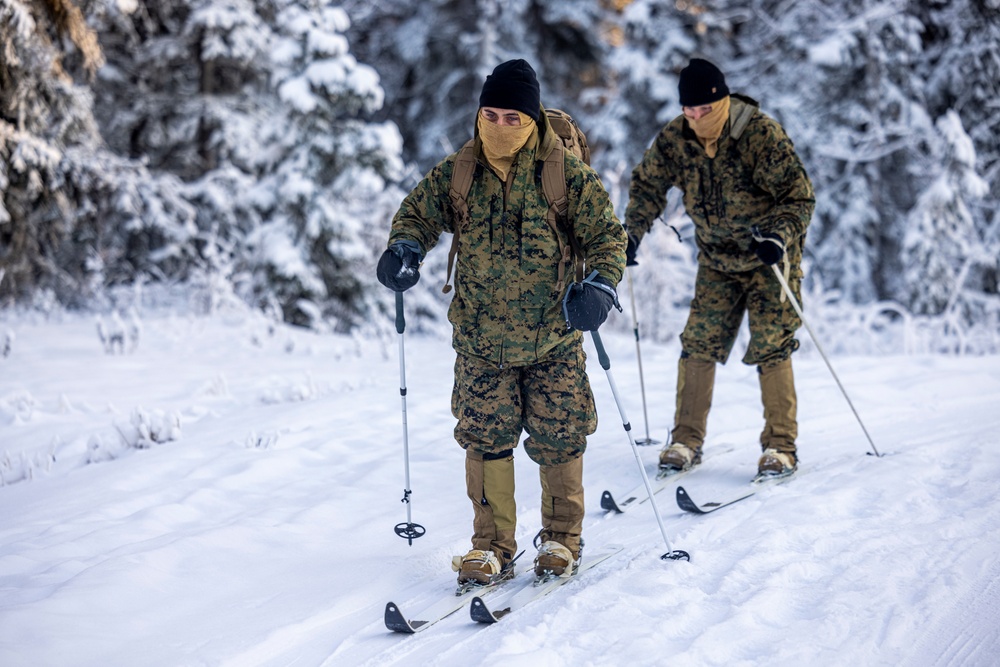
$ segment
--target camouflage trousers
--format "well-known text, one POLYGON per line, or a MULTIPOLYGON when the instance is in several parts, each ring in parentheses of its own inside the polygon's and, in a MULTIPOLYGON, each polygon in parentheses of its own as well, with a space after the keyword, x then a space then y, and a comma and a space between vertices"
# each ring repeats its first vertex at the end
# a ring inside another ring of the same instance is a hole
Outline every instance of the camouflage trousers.
MULTIPOLYGON (((769 366, 787 359, 800 345, 793 335, 802 323, 789 300, 782 298, 783 290, 771 267, 766 266, 750 271, 734 273, 723 272, 699 265, 696 278, 695 293, 685 328, 680 337, 684 354, 691 357, 723 363, 727 361, 738 334, 745 312, 749 318, 750 342, 742 360, 747 365, 769 366)), ((800 302, 801 268, 793 266, 788 283, 793 293, 800 302)))
POLYGON ((593 396, 585 368, 585 354, 581 346, 576 345, 564 353, 544 362, 525 366, 501 368, 458 353, 455 364, 455 380, 452 398, 452 412, 458 421, 454 431, 456 440, 463 448, 485 455, 499 454, 517 447, 522 430, 528 434, 524 447, 529 457, 538 464, 549 466, 566 463, 582 455, 586 447, 586 437, 597 429, 597 416, 593 396))

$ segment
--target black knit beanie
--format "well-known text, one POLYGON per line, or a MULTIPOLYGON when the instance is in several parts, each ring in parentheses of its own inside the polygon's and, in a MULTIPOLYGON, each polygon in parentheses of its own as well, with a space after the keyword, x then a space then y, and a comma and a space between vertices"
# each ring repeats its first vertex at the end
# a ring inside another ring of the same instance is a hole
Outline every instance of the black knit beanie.
POLYGON ((490 107, 517 110, 538 121, 540 112, 540 89, 535 73, 529 63, 522 59, 506 61, 497 66, 487 78, 483 86, 479 102, 479 107, 490 107))
POLYGON ((728 96, 730 92, 726 84, 724 75, 716 66, 705 60, 696 58, 691 60, 688 66, 681 70, 678 87, 681 107, 693 107, 707 105, 728 96))

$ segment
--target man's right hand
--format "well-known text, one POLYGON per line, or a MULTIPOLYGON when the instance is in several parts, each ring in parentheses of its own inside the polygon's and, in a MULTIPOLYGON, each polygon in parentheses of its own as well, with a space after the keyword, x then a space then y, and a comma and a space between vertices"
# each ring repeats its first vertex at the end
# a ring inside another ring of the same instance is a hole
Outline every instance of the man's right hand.
POLYGON ((750 245, 751 249, 755 252, 760 261, 767 265, 773 265, 780 261, 785 255, 785 245, 782 239, 778 234, 772 233, 761 233, 758 227, 755 224, 751 229, 751 234, 753 238, 750 245))
POLYGON ((377 264, 377 277, 380 283, 386 287, 396 292, 405 292, 419 281, 419 265, 421 257, 419 245, 413 241, 403 240, 394 243, 384 251, 377 264))

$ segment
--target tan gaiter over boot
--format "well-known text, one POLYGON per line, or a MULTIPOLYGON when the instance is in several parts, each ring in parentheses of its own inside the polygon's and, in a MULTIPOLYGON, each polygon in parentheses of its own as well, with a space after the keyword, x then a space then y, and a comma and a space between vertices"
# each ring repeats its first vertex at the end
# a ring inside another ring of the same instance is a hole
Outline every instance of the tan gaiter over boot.
POLYGON ((539 467, 542 492, 542 525, 541 542, 556 541, 571 550, 574 560, 579 559, 582 528, 584 516, 583 457, 581 456, 566 463, 555 465, 544 465, 539 467))
POLYGON ((758 374, 764 411, 765 427, 761 434, 761 450, 772 449, 782 452, 795 453, 797 433, 797 400, 794 382, 791 359, 789 358, 774 365, 758 367, 758 374))
POLYGON ((693 449, 700 451, 705 441, 708 415, 710 410, 714 386, 716 363, 712 361, 701 360, 690 357, 682 357, 679 361, 674 427, 671 433, 671 443, 683 443, 693 449))
POLYGON ((466 465, 467 494, 473 504, 474 512, 472 549, 494 551, 503 566, 512 560, 516 552, 517 546, 515 538, 516 516, 514 465, 512 453, 498 459, 484 460, 482 454, 467 450, 466 465))

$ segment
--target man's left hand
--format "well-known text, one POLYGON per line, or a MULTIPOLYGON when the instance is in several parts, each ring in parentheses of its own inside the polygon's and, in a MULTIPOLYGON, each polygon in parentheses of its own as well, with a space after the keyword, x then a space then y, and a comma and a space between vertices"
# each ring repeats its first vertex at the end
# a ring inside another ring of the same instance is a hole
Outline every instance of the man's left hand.
POLYGON ((635 257, 639 243, 633 235, 627 233, 626 262, 626 266, 629 267, 639 265, 635 258, 635 257))
POLYGON ((595 331, 604 323, 610 310, 614 306, 621 307, 617 302, 617 295, 612 285, 603 277, 595 275, 579 283, 570 284, 563 301, 563 308, 568 328, 584 331, 595 331))

